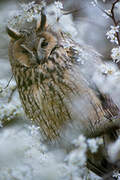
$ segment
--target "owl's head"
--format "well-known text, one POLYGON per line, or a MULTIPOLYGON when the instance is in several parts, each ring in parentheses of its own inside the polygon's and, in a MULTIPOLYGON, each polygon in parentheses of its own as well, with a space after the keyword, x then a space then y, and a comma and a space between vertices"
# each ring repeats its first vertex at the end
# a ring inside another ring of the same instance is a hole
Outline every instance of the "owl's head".
POLYGON ((25 66, 29 67, 29 66, 38 64, 42 64, 47 61, 49 57, 55 48, 56 47, 58 47, 59 40, 58 35, 55 34, 51 29, 49 25, 47 25, 46 20, 46 16, 43 11, 42 13, 41 11, 41 19, 36 21, 34 25, 25 29, 19 31, 19 32, 9 27, 7 27, 7 31, 8 35, 12 38, 12 42, 14 43, 13 48, 13 54, 14 60, 20 63, 25 66))

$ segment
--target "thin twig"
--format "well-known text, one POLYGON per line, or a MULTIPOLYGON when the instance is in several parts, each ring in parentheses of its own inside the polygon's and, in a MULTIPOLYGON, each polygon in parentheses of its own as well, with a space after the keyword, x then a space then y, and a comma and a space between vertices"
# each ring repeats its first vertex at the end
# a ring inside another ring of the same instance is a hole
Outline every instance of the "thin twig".
POLYGON ((17 88, 17 86, 15 86, 12 90, 8 99, 8 103, 11 102, 13 95, 17 88))
MULTIPOLYGON (((120 0, 116 0, 113 4, 112 2, 111 14, 107 13, 105 10, 98 6, 97 7, 104 13, 113 20, 114 25, 117 26, 118 25, 120 21, 116 21, 115 14, 114 15, 114 10, 115 6, 120 0)), ((119 47, 120 45, 120 39, 119 34, 120 33, 116 32, 116 37, 118 41, 119 47)))
MULTIPOLYGON (((118 23, 115 18, 114 10, 115 6, 120 0, 116 0, 112 5, 111 12, 111 17, 115 26, 119 25, 118 24, 118 23)), ((120 33, 116 32, 116 36, 118 41, 119 47, 120 45, 120 41, 119 34, 120 33)))
POLYGON ((6 86, 5 85, 4 89, 8 88, 9 85, 13 77, 13 75, 12 75, 6 86))
POLYGON ((4 90, 7 89, 13 77, 13 75, 12 75, 6 86, 0 91, 0 93, 2 93, 4 88, 4 90))
POLYGON ((63 15, 65 15, 77 13, 86 8, 88 7, 84 7, 82 8, 72 10, 62 9, 63 13, 63 15))

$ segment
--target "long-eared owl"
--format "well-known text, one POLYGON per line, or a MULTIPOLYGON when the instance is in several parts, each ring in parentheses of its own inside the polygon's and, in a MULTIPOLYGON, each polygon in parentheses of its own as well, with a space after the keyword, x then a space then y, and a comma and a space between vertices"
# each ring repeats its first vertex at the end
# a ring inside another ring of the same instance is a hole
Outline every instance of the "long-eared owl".
MULTIPOLYGON (((31 26, 18 31, 8 26, 7 31, 11 39, 9 46, 9 57, 12 69, 16 82, 22 104, 26 114, 30 120, 31 120, 39 126, 44 140, 48 141, 48 142, 60 139, 67 141, 70 141, 74 138, 79 134, 82 133, 88 137, 93 137, 98 136, 102 133, 108 130, 112 125, 109 116, 110 113, 107 110, 107 106, 105 107, 98 96, 91 87, 90 82, 91 84, 90 78, 87 77, 85 72, 82 70, 80 62, 77 60, 79 57, 81 52, 80 45, 74 42, 69 35, 60 30, 55 31, 47 22, 46 16, 43 10, 41 10, 41 16, 40 20, 36 20, 31 26), (70 46, 64 46, 64 43, 68 43, 70 46)), ((92 69, 90 61, 89 63, 91 69, 92 69)), ((98 59, 98 64, 100 63, 98 59)))

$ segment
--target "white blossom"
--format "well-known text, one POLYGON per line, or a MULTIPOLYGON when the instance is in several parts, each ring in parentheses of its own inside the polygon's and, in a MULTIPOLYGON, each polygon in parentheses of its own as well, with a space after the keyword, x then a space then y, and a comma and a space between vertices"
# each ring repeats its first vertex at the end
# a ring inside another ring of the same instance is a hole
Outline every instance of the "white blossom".
POLYGON ((106 33, 107 39, 110 39, 110 42, 118 44, 118 42, 117 38, 111 29, 110 31, 109 31, 106 33))
POLYGON ((73 141, 73 142, 77 148, 69 154, 68 158, 69 164, 73 164, 72 165, 74 164, 78 166, 83 166, 85 164, 86 160, 86 151, 87 149, 86 138, 82 135, 81 134, 78 138, 73 141))
POLYGON ((109 30, 106 34, 108 40, 109 38, 111 42, 114 43, 118 44, 118 41, 116 36, 116 32, 119 32, 119 26, 109 26, 111 27, 110 32, 109 30))
POLYGON ((32 2, 31 2, 27 4, 21 4, 21 8, 25 11, 27 11, 33 7, 34 7, 35 3, 33 0, 32 2))
POLYGON ((97 141, 94 139, 88 139, 87 141, 90 151, 93 153, 97 152, 98 146, 97 141))
POLYGON ((97 3, 98 3, 97 0, 93 0, 91 3, 92 6, 95 7, 96 7, 97 3))
POLYGON ((118 63, 120 60, 120 47, 115 47, 117 48, 113 48, 111 51, 111 56, 114 62, 118 63))
POLYGON ((39 133, 39 129, 41 128, 34 125, 31 126, 28 127, 28 128, 30 131, 31 135, 38 135, 39 133))
POLYGON ((59 1, 55 1, 55 4, 56 8, 61 9, 63 9, 63 4, 59 1))
POLYGON ((11 81, 9 85, 8 84, 8 80, 5 80, 1 79, 0 82, 0 100, 1 98, 0 105, 0 127, 2 127, 4 123, 8 123, 7 122, 12 120, 19 116, 19 115, 23 115, 23 111, 19 100, 16 101, 16 100, 14 97, 12 102, 8 102, 8 100, 10 96, 11 92, 12 92, 16 85, 14 81, 11 81))
POLYGON ((88 148, 89 148, 92 153, 93 153, 97 152, 99 146, 103 144, 103 139, 101 138, 94 138, 92 139, 87 139, 88 148))
POLYGON ((111 16, 112 14, 111 14, 111 9, 108 9, 108 10, 104 10, 105 12, 101 15, 107 19, 109 18, 109 15, 111 16), (106 14, 106 13, 108 13, 106 14), (107 15, 107 14, 109 14, 107 15))
POLYGON ((109 10, 105 10, 105 12, 109 15, 113 15, 111 13, 111 9, 107 9, 109 10))
POLYGON ((82 135, 81 134, 78 138, 73 141, 73 143, 76 147, 73 151, 69 153, 65 159, 65 163, 66 161, 71 172, 71 177, 72 175, 73 179, 78 179, 83 178, 84 180, 83 176, 85 175, 86 171, 84 168, 84 167, 86 163, 86 155, 87 147, 86 138, 82 135))
POLYGON ((85 152, 87 147, 86 142, 86 138, 82 135, 81 134, 78 138, 73 141, 73 144, 74 142, 75 146, 80 147, 84 149, 85 149, 85 152))
POLYGON ((113 171, 113 173, 112 177, 118 179, 116 180, 120 180, 120 172, 118 170, 114 170, 116 171, 113 171))
POLYGON ((114 33, 119 32, 119 26, 110 26, 110 27, 113 32, 114 33))
POLYGON ((86 155, 84 151, 80 151, 82 150, 78 148, 79 149, 77 149, 73 151, 69 154, 69 164, 80 166, 81 166, 85 165, 86 159, 86 155))
POLYGON ((112 75, 117 71, 116 66, 114 66, 113 62, 112 64, 110 63, 104 63, 106 64, 102 64, 99 68, 101 73, 105 75, 112 75))
POLYGON ((62 11, 61 11, 63 8, 63 4, 59 1, 55 1, 54 6, 55 4, 56 10, 56 14, 57 18, 60 18, 62 15, 62 11))
POLYGON ((8 25, 9 23, 9 26, 15 29, 19 28, 18 29, 19 31, 20 26, 26 22, 31 22, 35 19, 38 19, 40 17, 41 13, 41 10, 43 6, 44 8, 46 4, 45 1, 41 1, 39 5, 37 4, 33 1, 34 2, 31 2, 26 4, 24 3, 20 4, 20 10, 16 12, 18 13, 13 15, 15 16, 9 18, 8 25))
POLYGON ((110 144, 108 147, 108 152, 109 158, 110 158, 112 162, 116 162, 119 158, 120 160, 120 137, 118 137, 118 138, 115 142, 110 144))

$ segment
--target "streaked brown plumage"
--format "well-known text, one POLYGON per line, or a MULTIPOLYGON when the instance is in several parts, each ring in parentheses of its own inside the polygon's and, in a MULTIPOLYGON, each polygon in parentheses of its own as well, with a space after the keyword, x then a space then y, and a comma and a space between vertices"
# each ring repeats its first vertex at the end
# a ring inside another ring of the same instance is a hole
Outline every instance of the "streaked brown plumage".
MULTIPOLYGON (((45 141, 50 142, 55 142, 68 143, 74 138, 81 133, 88 137, 94 137, 102 135, 109 132, 115 128, 119 128, 118 121, 112 122, 112 118, 118 115, 119 110, 109 97, 105 95, 101 95, 101 93, 96 90, 91 88, 91 84, 88 84, 86 78, 81 71, 80 63, 76 61, 77 52, 75 50, 72 46, 65 48, 61 42, 69 40, 77 46, 79 45, 70 39, 68 35, 60 31, 56 33, 52 30, 50 26, 46 24, 46 18, 44 14, 41 14, 41 23, 35 27, 28 31, 22 31, 21 33, 17 33, 12 29, 8 27, 7 30, 8 33, 11 37, 9 48, 9 56, 12 69, 17 85, 19 93, 26 115, 41 128, 41 132, 45 141), (115 110, 112 110, 114 106, 115 110)), ((100 174, 95 168, 91 168, 95 173, 100 174)), ((99 170, 101 164, 97 166, 99 170)))

